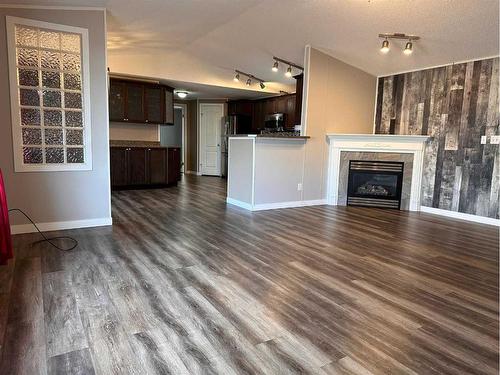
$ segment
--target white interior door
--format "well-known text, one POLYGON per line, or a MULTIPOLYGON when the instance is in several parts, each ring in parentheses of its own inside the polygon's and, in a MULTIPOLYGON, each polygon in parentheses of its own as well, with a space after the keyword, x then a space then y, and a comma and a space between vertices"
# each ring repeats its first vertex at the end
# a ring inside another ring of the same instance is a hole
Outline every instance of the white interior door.
POLYGON ((224 104, 214 104, 200 103, 200 135, 201 173, 204 175, 208 175, 221 176, 221 150, 220 146, 221 138, 221 123, 223 115, 224 104))

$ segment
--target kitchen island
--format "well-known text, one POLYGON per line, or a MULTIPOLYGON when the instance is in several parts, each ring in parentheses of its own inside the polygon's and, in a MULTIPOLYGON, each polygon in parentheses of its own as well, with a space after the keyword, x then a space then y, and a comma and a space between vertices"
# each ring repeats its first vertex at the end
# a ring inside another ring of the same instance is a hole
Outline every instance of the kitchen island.
MULTIPOLYGON (((235 135, 229 137, 228 178, 227 203, 253 211, 289 207, 295 207, 315 204, 310 201, 304 202, 302 192, 305 146, 309 136, 287 136, 260 134, 258 135, 235 135)), ((325 204, 318 201, 317 204, 325 204)))

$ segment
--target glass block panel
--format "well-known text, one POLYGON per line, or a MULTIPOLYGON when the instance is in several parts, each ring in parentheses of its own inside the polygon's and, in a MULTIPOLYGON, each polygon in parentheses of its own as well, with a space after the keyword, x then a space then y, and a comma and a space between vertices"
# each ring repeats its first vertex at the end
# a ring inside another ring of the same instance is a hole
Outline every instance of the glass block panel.
POLYGON ((79 53, 80 51, 80 35, 76 34, 62 33, 61 36, 61 49, 65 51, 67 51, 79 53))
POLYGON ((78 111, 66 111, 65 114, 65 125, 69 127, 82 127, 83 125, 82 112, 78 111))
POLYGON ((53 69, 60 69, 60 53, 49 51, 41 51, 41 66, 42 68, 53 69))
POLYGON ((22 131, 23 144, 26 145, 41 145, 42 141, 41 134, 41 129, 25 128, 23 128, 22 131))
POLYGON ((61 92, 59 91, 45 90, 43 92, 43 106, 48 107, 61 107, 61 92))
POLYGON ((44 132, 44 141, 46 145, 62 145, 63 143, 63 133, 62 129, 45 129, 44 132))
POLYGON ((20 97, 20 103, 21 105, 32 106, 39 106, 40 102, 40 100, 38 92, 36 89, 19 89, 20 97))
POLYGON ((33 49, 21 48, 17 48, 17 61, 18 65, 22 66, 33 67, 38 67, 38 51, 33 49))
POLYGON ((42 48, 53 49, 60 49, 60 34, 57 32, 50 31, 46 30, 41 30, 40 33, 40 45, 42 48))
POLYGON ((61 86, 60 77, 60 73, 58 72, 46 71, 42 71, 42 85, 43 87, 54 88, 60 88, 61 86))
POLYGON ((28 69, 18 68, 18 77, 19 85, 22 86, 32 86, 37 87, 39 83, 38 74, 38 70, 28 69))
POLYGON ((20 109, 21 125, 24 126, 40 126, 40 109, 22 108, 20 109))
POLYGON ((83 145, 83 131, 81 130, 68 130, 70 129, 66 130, 66 144, 69 145, 83 145))
POLYGON ((83 148, 67 148, 66 152, 67 162, 68 163, 84 163, 84 152, 83 148))
POLYGON ((43 111, 44 115, 44 125, 47 126, 62 126, 62 111, 58 110, 45 110, 43 111))
POLYGON ((70 108, 81 109, 82 107, 82 101, 81 94, 79 93, 75 93, 65 92, 65 108, 70 108))
POLYGON ((67 53, 63 53, 63 70, 80 71, 81 69, 81 59, 79 55, 71 54, 67 53))
POLYGON ((23 147, 23 160, 25 164, 36 164, 43 163, 42 149, 41 148, 33 147, 23 147))
POLYGON ((65 89, 76 90, 81 90, 81 79, 80 74, 68 73, 64 73, 64 87, 65 89))
POLYGON ((45 149, 45 155, 46 163, 56 163, 61 164, 59 163, 64 163, 64 152, 63 148, 57 147, 50 147, 45 149))
POLYGON ((38 33, 36 29, 28 28, 29 27, 16 26, 15 29, 15 34, 16 44, 24 46, 28 46, 37 47, 38 45, 38 33))

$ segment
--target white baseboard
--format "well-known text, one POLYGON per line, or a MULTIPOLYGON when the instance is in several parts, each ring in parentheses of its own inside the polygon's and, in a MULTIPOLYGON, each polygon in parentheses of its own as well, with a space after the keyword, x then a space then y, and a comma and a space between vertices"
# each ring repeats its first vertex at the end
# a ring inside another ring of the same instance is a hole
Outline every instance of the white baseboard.
POLYGON ((424 206, 421 206, 420 209, 421 212, 429 213, 438 215, 445 216, 457 219, 465 220, 479 223, 492 225, 496 226, 500 226, 500 220, 492 218, 481 216, 464 213, 424 206))
POLYGON ((248 203, 231 198, 227 197, 226 200, 227 203, 233 205, 246 209, 252 211, 252 205, 249 203, 248 203))
MULTIPOLYGON (((81 220, 69 221, 55 222, 41 223, 36 223, 39 229, 43 232, 49 231, 62 230, 82 228, 103 226, 107 226, 112 225, 112 218, 98 218, 96 219, 81 220)), ((25 224, 11 225, 11 233, 14 234, 32 233, 36 232, 35 227, 31 224, 25 224)))
POLYGON ((185 174, 190 174, 200 176, 202 175, 201 172, 193 171, 187 170, 189 171, 185 171, 185 174))
POLYGON ((272 203, 260 204, 252 205, 252 204, 233 199, 229 197, 226 199, 227 203, 252 211, 257 211, 277 209, 288 208, 300 207, 320 205, 325 205, 327 201, 323 199, 321 200, 293 201, 272 203))

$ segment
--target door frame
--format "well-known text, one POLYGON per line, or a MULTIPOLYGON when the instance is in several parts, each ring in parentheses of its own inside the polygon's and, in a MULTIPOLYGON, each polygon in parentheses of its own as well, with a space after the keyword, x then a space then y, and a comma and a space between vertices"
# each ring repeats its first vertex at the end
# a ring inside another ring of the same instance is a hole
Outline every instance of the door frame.
POLYGON ((176 108, 180 108, 182 112, 181 131, 181 173, 185 173, 186 171, 187 150, 186 149, 186 134, 187 104, 182 103, 174 103, 174 109, 176 108))
MULTIPOLYGON (((198 102, 198 114, 197 135, 198 145, 197 149, 198 153, 197 157, 198 167, 198 175, 202 175, 202 165, 201 161, 202 151, 202 143, 201 139, 202 134, 201 129, 201 120, 202 108, 203 106, 212 107, 217 106, 221 108, 221 114, 222 112, 221 121, 225 114, 225 103, 221 102, 213 103, 215 102, 198 102)), ((221 149, 219 146, 218 151, 218 155, 219 171, 221 174, 221 149)))

